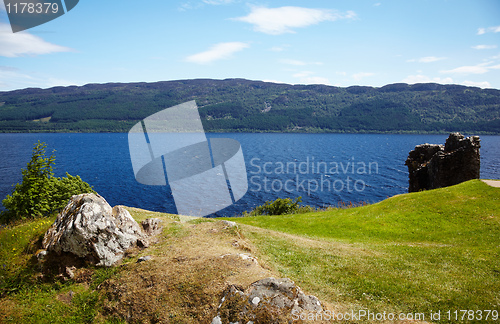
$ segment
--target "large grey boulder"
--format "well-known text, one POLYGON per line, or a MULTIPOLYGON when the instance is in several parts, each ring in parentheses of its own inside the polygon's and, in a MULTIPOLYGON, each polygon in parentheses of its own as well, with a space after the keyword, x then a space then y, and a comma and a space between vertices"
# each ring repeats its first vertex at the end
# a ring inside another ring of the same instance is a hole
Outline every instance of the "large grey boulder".
POLYGON ((137 222, 133 219, 128 211, 121 206, 111 207, 103 197, 91 193, 72 196, 69 202, 46 233, 42 242, 43 248, 49 252, 58 254, 69 253, 99 266, 111 266, 121 259, 126 250, 135 246, 143 247, 147 246, 146 236, 137 222))
POLYGON ((409 175, 409 192, 416 192, 422 190, 434 189, 458 184, 468 180, 480 178, 480 138, 476 136, 465 138, 461 133, 451 133, 446 141, 445 145, 427 144, 418 145, 411 151, 405 163, 408 167, 409 175))

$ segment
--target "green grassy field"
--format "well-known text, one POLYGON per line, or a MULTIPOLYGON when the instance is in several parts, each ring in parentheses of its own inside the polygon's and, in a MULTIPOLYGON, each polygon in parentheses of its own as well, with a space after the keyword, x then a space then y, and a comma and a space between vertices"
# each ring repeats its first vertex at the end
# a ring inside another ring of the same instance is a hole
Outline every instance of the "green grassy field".
POLYGON ((373 205, 347 209, 332 209, 327 211, 292 215, 248 217, 234 219, 237 223, 251 225, 265 230, 246 227, 246 232, 257 246, 265 259, 278 269, 281 274, 292 278, 301 286, 345 310, 352 308, 365 308, 379 312, 387 311, 428 314, 432 311, 451 312, 458 310, 500 310, 500 188, 492 188, 477 179, 453 187, 396 196, 373 205))
MULTIPOLYGON (((55 217, 39 219, 0 229, 0 323, 121 323, 127 309, 111 311, 105 307, 113 300, 101 284, 110 280, 117 286, 140 282, 137 278, 162 277, 173 271, 180 273, 169 287, 168 296, 184 296, 181 288, 193 280, 190 276, 191 271, 207 281, 199 283, 210 291, 208 297, 217 308, 218 294, 211 291, 214 282, 224 277, 221 273, 234 271, 224 266, 213 273, 200 272, 210 262, 203 259, 203 253, 226 254, 234 240, 240 240, 241 246, 257 256, 260 263, 274 275, 291 278, 306 292, 317 296, 331 309, 340 312, 365 310, 409 315, 422 314, 419 318, 432 323, 429 313, 440 311, 442 323, 478 322, 483 323, 495 322, 492 312, 486 320, 487 310, 500 311, 500 188, 492 188, 477 179, 451 187, 396 196, 376 204, 353 208, 340 208, 303 214, 231 218, 241 225, 236 233, 226 233, 218 229, 219 223, 209 219, 190 219, 177 216, 128 208, 136 220, 157 216, 166 221, 161 243, 141 252, 155 256, 156 260, 148 265, 151 269, 136 265, 137 254, 124 261, 126 266, 107 269, 88 268, 88 278, 82 281, 43 279, 34 255, 39 248, 41 239, 55 217), (192 264, 171 262, 176 254, 188 255, 188 243, 192 245, 192 264), (482 311, 482 321, 460 321, 462 310, 473 310, 475 319, 479 318, 477 311, 482 311), (220 233, 220 246, 215 246, 214 233, 220 233), (458 315, 458 320, 447 320, 447 310, 452 316, 458 315), (215 226, 216 230, 198 226, 215 226)), ((177 314, 177 323, 196 323, 183 307, 154 299, 159 297, 146 288, 133 287, 144 304, 161 306, 161 310, 177 314)), ((152 309, 151 317, 160 310, 152 309)), ((158 290, 166 284, 155 286, 158 290)))

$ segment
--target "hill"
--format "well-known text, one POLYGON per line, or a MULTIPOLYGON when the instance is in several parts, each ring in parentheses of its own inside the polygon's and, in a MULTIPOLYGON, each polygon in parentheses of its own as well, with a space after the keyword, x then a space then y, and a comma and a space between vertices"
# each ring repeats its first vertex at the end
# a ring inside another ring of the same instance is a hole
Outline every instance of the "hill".
POLYGON ((46 89, 31 88, 0 93, 0 132, 126 132, 137 122, 155 112, 189 100, 197 100, 205 130, 215 132, 366 132, 447 133, 456 131, 480 134, 500 134, 500 90, 453 85, 425 84, 393 84, 380 87, 353 86, 345 88, 322 85, 291 85, 241 79, 214 80, 210 79, 195 79, 149 83, 124 83, 90 84, 82 86, 57 87, 46 89))
POLYGON ((370 206, 291 215, 233 218, 240 225, 237 229, 224 227, 221 221, 210 219, 186 219, 182 216, 164 214, 129 208, 133 217, 138 220, 150 217, 161 217, 166 224, 159 243, 128 256, 120 267, 105 269, 83 268, 75 279, 61 282, 56 278, 41 278, 39 268, 33 258, 41 237, 50 225, 50 220, 42 219, 0 230, 0 322, 10 323, 115 323, 136 322, 209 323, 216 312, 224 287, 230 284, 246 286, 251 282, 269 276, 289 277, 308 293, 318 296, 329 310, 344 313, 366 310, 375 313, 394 313, 431 322, 462 322, 463 310, 474 310, 473 317, 477 322, 492 323, 498 321, 500 257, 500 188, 493 188, 478 180, 473 180, 455 186, 422 192, 399 195, 370 206), (245 252, 257 258, 259 266, 246 264, 238 259, 219 257, 245 252), (153 255, 153 260, 143 263, 135 263, 141 255, 153 255), (441 321, 431 320, 430 313, 441 313, 441 321))

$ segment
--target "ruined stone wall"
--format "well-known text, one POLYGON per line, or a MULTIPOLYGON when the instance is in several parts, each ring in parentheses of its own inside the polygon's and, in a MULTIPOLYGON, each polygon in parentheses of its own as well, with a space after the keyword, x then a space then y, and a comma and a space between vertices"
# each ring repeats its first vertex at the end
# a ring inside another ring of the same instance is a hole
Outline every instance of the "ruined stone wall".
POLYGON ((452 133, 446 141, 445 145, 429 144, 424 144, 418 145, 410 153, 405 163, 408 167, 409 175, 409 192, 432 189, 454 185, 472 179, 478 179, 480 175, 480 138, 476 136, 465 138, 461 133, 452 133))

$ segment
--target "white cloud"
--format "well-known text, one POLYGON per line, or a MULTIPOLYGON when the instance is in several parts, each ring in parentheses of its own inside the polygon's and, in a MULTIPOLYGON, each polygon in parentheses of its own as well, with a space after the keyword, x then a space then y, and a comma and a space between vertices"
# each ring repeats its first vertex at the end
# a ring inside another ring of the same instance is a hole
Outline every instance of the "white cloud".
POLYGON ((41 38, 30 34, 26 32, 13 33, 9 25, 0 23, 0 56, 9 57, 31 56, 44 54, 48 54, 56 52, 68 52, 73 50, 69 48, 49 43, 45 41, 41 38))
POLYGON ((372 5, 376 7, 377 7, 381 5, 381 3, 379 2, 372 5))
POLYGON ((323 62, 306 62, 298 60, 292 59, 281 59, 279 62, 284 64, 297 66, 314 65, 323 65, 323 62))
POLYGON ((296 73, 292 75, 294 77, 301 78, 309 76, 315 73, 311 71, 301 71, 303 72, 296 73))
POLYGON ((497 45, 475 45, 477 46, 472 46, 473 49, 481 50, 486 49, 493 49, 497 48, 497 45))
POLYGON ((283 45, 281 46, 274 46, 270 48, 270 51, 277 52, 281 52, 285 50, 286 50, 287 47, 289 47, 289 45, 283 45))
POLYGON ((430 56, 426 56, 428 57, 424 57, 417 59, 413 59, 407 60, 407 62, 411 62, 428 63, 434 62, 438 61, 447 59, 445 58, 447 57, 440 57, 430 56))
POLYGON ((199 9, 203 7, 205 5, 201 2, 188 1, 188 2, 181 3, 178 8, 179 11, 183 11, 199 9))
POLYGON ((446 59, 446 57, 441 57, 427 56, 429 57, 424 57, 419 59, 419 62, 424 63, 429 63, 438 61, 446 59))
POLYGON ((497 33, 500 32, 500 26, 491 26, 493 27, 483 28, 478 28, 477 35, 481 35, 486 33, 489 32, 497 33))
POLYGON ((200 64, 207 64, 217 60, 226 59, 230 58, 233 54, 242 50, 249 47, 248 43, 238 42, 227 42, 225 43, 219 43, 211 47, 209 50, 202 52, 186 57, 185 61, 200 64))
POLYGON ((282 84, 287 84, 287 83, 282 81, 271 79, 265 79, 261 81, 266 82, 275 83, 282 84))
POLYGON ((318 76, 314 76, 315 72, 309 71, 303 71, 292 74, 292 77, 297 78, 299 79, 300 84, 323 84, 330 85, 328 78, 318 76))
POLYGON ((309 77, 305 77, 300 79, 301 84, 321 84, 330 85, 328 78, 316 76, 313 76, 309 77))
POLYGON ((196 0, 189 0, 187 1, 182 2, 184 3, 179 4, 178 9, 179 11, 183 11, 194 10, 202 8, 206 5, 225 5, 230 4, 236 1, 237 0, 200 0, 202 1, 196 0))
POLYGON ((205 3, 211 5, 216 5, 229 4, 233 2, 233 0, 201 0, 205 3))
POLYGON ((431 83, 449 84, 453 83, 453 79, 448 77, 449 78, 438 78, 440 77, 431 78, 427 76, 423 75, 409 75, 404 79, 400 82, 411 84, 422 83, 428 83, 433 82, 431 83))
POLYGON ((450 70, 440 71, 443 73, 448 73, 467 74, 483 74, 487 72, 488 72, 488 68, 484 66, 477 65, 475 66, 464 66, 460 67, 450 70))
POLYGON ((80 85, 84 83, 78 83, 71 81, 54 77, 50 75, 42 75, 38 74, 28 73, 17 68, 8 66, 0 66, 0 91, 8 91, 20 89, 29 87, 46 88, 55 86, 59 86, 80 85))
POLYGON ((15 72, 19 71, 19 69, 14 67, 6 66, 0 66, 0 71, 5 72, 15 72))
POLYGON ((181 11, 185 11, 193 9, 193 6, 191 4, 187 3, 183 3, 179 5, 178 10, 181 11))
POLYGON ((348 11, 344 14, 334 10, 324 9, 313 9, 300 7, 287 6, 278 8, 252 7, 251 13, 246 16, 235 18, 233 20, 245 22, 252 24, 255 31, 262 32, 267 34, 276 35, 287 33, 295 33, 294 28, 306 27, 312 25, 325 21, 335 21, 341 19, 352 19, 356 18, 356 14, 352 11, 348 11))
POLYGON ((473 66, 464 66, 449 70, 440 71, 441 73, 462 74, 483 74, 488 72, 491 70, 496 69, 500 69, 500 65, 489 65, 493 62, 485 62, 487 63, 483 63, 473 66))
POLYGON ((352 77, 355 81, 359 81, 366 77, 369 77, 375 75, 374 73, 365 72, 362 72, 354 74, 353 73, 352 77))
POLYGON ((307 65, 307 63, 299 60, 289 59, 283 59, 279 61, 281 62, 281 63, 290 65, 301 66, 307 65))
POLYGON ((500 58, 500 54, 495 56, 490 57, 490 59, 495 60, 499 60, 500 58))
POLYGON ((29 87, 40 87, 36 79, 29 75, 23 72, 16 68, 8 67, 3 66, 1 70, 0 77, 0 82, 1 86, 0 91, 7 91, 12 90, 29 87))
POLYGON ((491 86, 489 82, 485 81, 481 82, 469 81, 466 81, 462 82, 462 84, 467 86, 471 86, 483 88, 491 88, 491 86))

